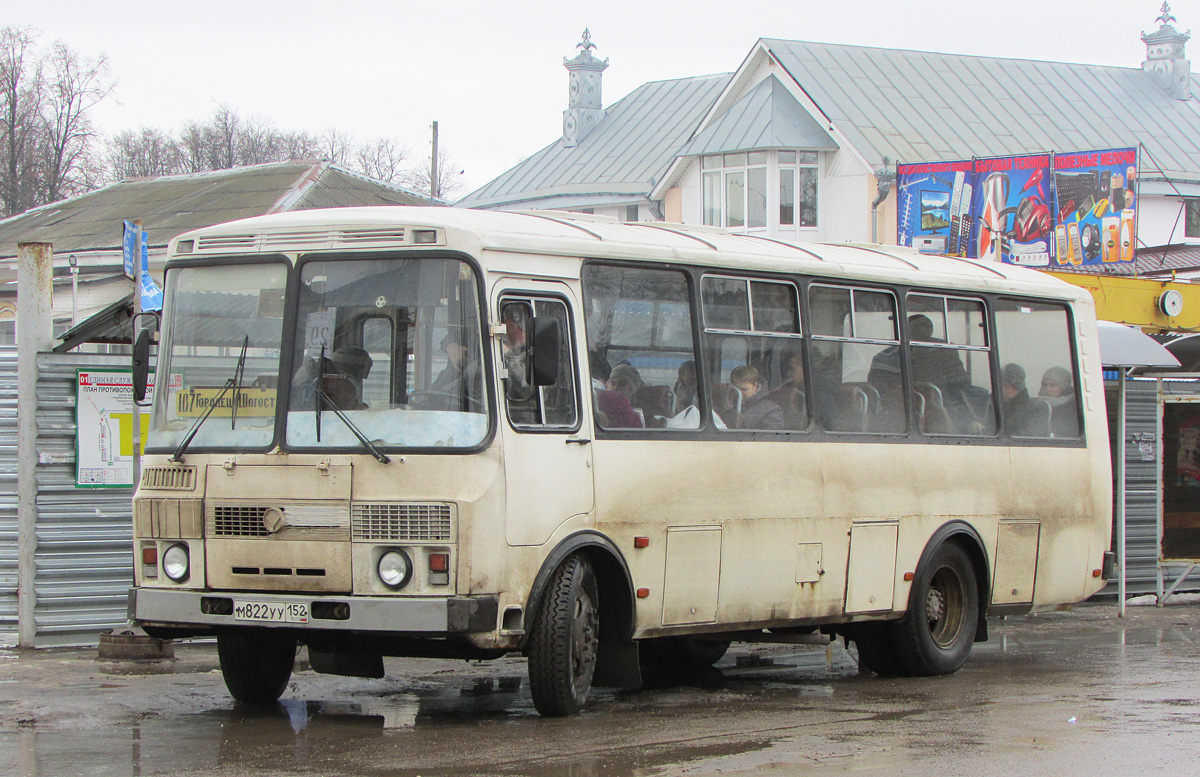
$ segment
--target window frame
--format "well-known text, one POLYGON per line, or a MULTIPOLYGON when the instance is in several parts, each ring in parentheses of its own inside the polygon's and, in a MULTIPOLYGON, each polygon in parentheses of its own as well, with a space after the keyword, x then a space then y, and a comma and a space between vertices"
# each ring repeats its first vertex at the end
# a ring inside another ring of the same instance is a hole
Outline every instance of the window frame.
MULTIPOLYGON (((565 360, 571 371, 571 388, 574 407, 574 422, 570 425, 547 423, 519 423, 514 421, 502 372, 504 367, 502 359, 497 362, 497 377, 501 385, 497 393, 498 404, 502 405, 505 418, 511 428, 520 433, 547 434, 571 434, 581 430, 583 414, 580 385, 581 365, 575 346, 575 323, 573 319, 573 308, 570 302, 564 295, 552 292, 505 289, 497 300, 497 320, 501 320, 500 313, 508 303, 529 304, 533 317, 537 317, 537 302, 561 304, 565 314, 566 331, 560 331, 559 337, 560 355, 560 368, 564 359, 561 350, 565 344, 568 350, 565 360)), ((540 418, 545 419, 545 386, 532 386, 538 399, 537 406, 540 418)), ((560 370, 559 380, 563 377, 560 370)))

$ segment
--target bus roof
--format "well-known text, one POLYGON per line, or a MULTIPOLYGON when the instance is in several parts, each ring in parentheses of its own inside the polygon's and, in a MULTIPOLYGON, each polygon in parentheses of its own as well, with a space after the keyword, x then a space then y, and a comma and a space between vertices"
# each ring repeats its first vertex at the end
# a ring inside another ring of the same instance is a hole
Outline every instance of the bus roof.
POLYGON ((750 235, 730 234, 719 229, 658 222, 624 223, 590 215, 556 211, 524 211, 506 212, 437 207, 391 207, 387 206, 298 211, 243 219, 194 230, 171 240, 170 258, 239 255, 250 253, 309 253, 318 251, 377 250, 398 245, 433 248, 449 244, 480 257, 487 251, 594 258, 631 259, 742 268, 750 270, 832 276, 841 279, 876 280, 976 290, 1014 291, 1079 301, 1091 299, 1087 292, 1036 270, 1012 265, 921 253, 909 248, 877 245, 797 243, 750 235), (421 245, 413 242, 413 231, 443 230, 434 244, 421 245))

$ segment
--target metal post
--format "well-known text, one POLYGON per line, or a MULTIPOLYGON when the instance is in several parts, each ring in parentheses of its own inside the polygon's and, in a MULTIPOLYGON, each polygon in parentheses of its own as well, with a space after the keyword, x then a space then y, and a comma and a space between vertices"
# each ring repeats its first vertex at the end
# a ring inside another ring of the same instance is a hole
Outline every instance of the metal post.
POLYGON ((76 326, 78 322, 77 290, 78 270, 78 264, 76 255, 72 254, 68 256, 72 283, 72 314, 71 321, 72 327, 76 326))
POLYGON ((37 520, 37 414, 38 352, 50 350, 52 339, 52 312, 53 250, 49 243, 20 243, 18 247, 17 331, 18 339, 18 422, 17 453, 18 553, 18 636, 20 647, 33 647, 35 635, 37 520))
MULTIPOLYGON (((136 229, 134 272, 133 310, 134 315, 133 322, 137 325, 141 308, 141 297, 143 285, 142 250, 142 221, 138 219, 133 222, 136 229)), ((132 487, 135 491, 140 481, 141 435, 141 409, 133 401, 132 388, 131 384, 130 397, 132 412, 132 487)), ((135 341, 138 333, 135 329, 131 328, 131 333, 135 341)))
POLYGON ((431 199, 437 199, 440 195, 440 188, 438 184, 438 122, 433 120, 432 127, 432 143, 431 176, 430 185, 431 199))
POLYGON ((1126 604, 1126 438, 1126 368, 1118 366, 1118 454, 1116 458, 1117 474, 1117 487, 1118 497, 1116 501, 1118 541, 1118 554, 1120 567, 1118 593, 1118 617, 1125 617, 1126 604))

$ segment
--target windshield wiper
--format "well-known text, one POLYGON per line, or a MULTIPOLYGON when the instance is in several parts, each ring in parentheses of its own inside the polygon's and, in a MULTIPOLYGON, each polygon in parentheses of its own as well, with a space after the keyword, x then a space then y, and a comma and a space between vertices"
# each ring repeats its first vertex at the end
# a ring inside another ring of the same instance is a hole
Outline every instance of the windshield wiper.
MULTIPOLYGON (((241 376, 243 373, 247 354, 248 336, 247 334, 233 376, 228 379, 217 396, 205 411, 192 426, 187 434, 177 447, 170 460, 177 463, 183 463, 182 456, 196 435, 200 427, 218 405, 230 388, 240 385, 241 376)), ((236 415, 236 405, 232 411, 236 415)))
POLYGON ((237 367, 235 371, 233 388, 234 392, 232 401, 231 416, 231 430, 236 430, 236 420, 241 390, 241 385, 244 374, 244 370, 248 346, 249 338, 248 333, 244 339, 237 367))
POLYGON ((380 463, 390 463, 390 458, 380 451, 350 419, 344 412, 324 391, 322 386, 318 383, 314 392, 318 408, 317 422, 319 431, 320 415, 320 404, 326 401, 335 414, 350 430, 354 435, 380 463))

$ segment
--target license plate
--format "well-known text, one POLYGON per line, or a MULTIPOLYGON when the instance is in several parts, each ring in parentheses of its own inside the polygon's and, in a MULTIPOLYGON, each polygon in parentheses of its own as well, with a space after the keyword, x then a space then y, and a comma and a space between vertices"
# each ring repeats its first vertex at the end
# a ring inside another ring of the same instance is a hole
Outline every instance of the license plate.
POLYGON ((252 601, 240 601, 234 600, 233 615, 236 620, 260 622, 291 623, 309 623, 309 608, 307 603, 291 603, 252 601))

